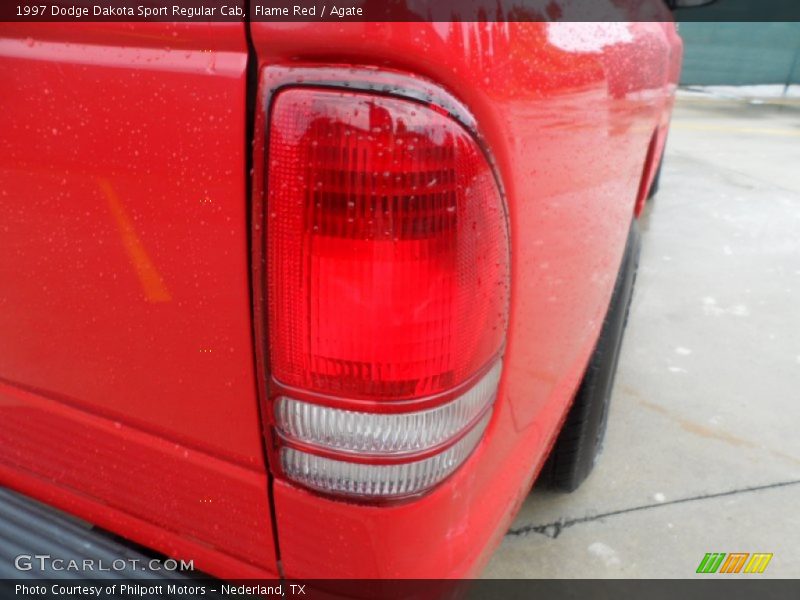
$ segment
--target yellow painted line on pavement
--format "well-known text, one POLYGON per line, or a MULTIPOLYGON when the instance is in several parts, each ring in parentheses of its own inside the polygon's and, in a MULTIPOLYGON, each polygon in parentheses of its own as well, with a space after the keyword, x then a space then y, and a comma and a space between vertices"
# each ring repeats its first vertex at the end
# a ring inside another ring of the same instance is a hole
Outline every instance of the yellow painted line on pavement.
POLYGON ((800 137, 800 130, 763 128, 727 126, 723 125, 702 124, 682 123, 673 121, 671 128, 689 131, 699 131, 729 133, 749 133, 761 135, 768 135, 788 137, 800 137))

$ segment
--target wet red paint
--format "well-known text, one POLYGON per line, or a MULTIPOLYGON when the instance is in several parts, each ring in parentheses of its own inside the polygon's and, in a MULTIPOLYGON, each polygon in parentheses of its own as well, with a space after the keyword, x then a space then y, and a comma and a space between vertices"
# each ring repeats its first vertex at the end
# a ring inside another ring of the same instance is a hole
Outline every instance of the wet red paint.
MULTIPOLYGON (((662 152, 680 60, 680 43, 671 24, 455 23, 251 24, 259 67, 334 68, 346 82, 350 66, 365 66, 414 77, 453 96, 472 117, 497 169, 508 207, 511 241, 511 301, 504 369, 493 419, 478 450, 456 474, 423 498, 382 508, 329 500, 284 482, 274 484, 274 506, 270 509, 259 419, 259 396, 252 323, 246 157, 246 45, 243 24, 97 24, 0 26, 0 127, 7 141, 0 150, 0 416, 0 481, 160 551, 196 560, 198 567, 225 578, 276 574, 272 509, 284 572, 291 577, 431 577, 476 575, 499 540, 544 459, 592 350, 611 292, 643 176, 653 178, 645 157, 654 138, 654 159, 662 152)), ((264 117, 258 109, 256 128, 263 135, 264 117)))
POLYGON ((276 572, 255 382, 250 311, 245 140, 245 85, 246 45, 242 26, 223 24, 136 25, 84 23, 0 28, 0 126, 6 142, 0 152, 0 422, 5 423, 0 451, 0 480, 158 550, 198 557, 198 567, 228 576, 276 572))

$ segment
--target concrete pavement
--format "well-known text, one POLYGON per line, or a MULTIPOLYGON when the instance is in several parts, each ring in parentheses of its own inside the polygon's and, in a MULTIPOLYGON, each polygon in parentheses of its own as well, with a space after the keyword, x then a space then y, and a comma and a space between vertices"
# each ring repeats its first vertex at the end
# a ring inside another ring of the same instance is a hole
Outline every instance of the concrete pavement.
POLYGON ((587 577, 691 578, 706 552, 769 552, 775 555, 762 577, 800 577, 800 240, 800 102, 788 100, 778 104, 683 98, 676 107, 659 193, 643 218, 643 245, 640 269, 614 392, 604 453, 591 477, 571 496, 535 489, 483 576, 558 578, 587 577))

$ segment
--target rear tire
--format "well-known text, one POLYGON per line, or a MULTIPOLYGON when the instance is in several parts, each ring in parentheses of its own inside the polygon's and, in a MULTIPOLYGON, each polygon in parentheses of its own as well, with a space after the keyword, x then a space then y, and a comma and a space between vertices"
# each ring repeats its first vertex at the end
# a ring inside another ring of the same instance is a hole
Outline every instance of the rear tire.
POLYGON ((625 250, 606 317, 595 349, 562 429, 539 477, 539 483, 566 492, 574 491, 588 476, 602 450, 602 445, 607 423, 609 405, 637 270, 640 250, 640 237, 638 224, 635 220, 631 226, 625 250))
POLYGON ((660 178, 662 170, 664 157, 662 153, 658 166, 649 190, 648 192, 647 199, 651 200, 655 197, 658 192, 660 183, 660 178))

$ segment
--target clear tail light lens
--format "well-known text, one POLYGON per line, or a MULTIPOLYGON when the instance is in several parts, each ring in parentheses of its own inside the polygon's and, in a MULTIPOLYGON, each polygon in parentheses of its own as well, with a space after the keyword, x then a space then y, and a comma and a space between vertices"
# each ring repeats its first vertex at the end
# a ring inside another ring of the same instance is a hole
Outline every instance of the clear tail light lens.
POLYGON ((433 107, 396 97, 298 87, 279 92, 272 104, 268 153, 267 208, 267 278, 268 322, 274 415, 281 445, 279 464, 284 476, 323 491, 370 496, 393 496, 418 493, 443 478, 467 457, 481 436, 496 392, 508 312, 509 252, 504 206, 491 168, 471 135, 457 122, 433 107), (376 456, 397 461, 367 469, 363 460, 376 456))
POLYGON ((442 452, 420 460, 391 464, 371 464, 348 462, 310 454, 290 447, 281 448, 281 465, 284 473, 290 478, 309 487, 326 492, 331 492, 351 496, 393 498, 415 495, 435 485, 447 477, 467 458, 477 445, 491 416, 487 413, 465 436, 442 452))
POLYGON ((277 398, 276 419, 277 427, 283 436, 327 449, 350 453, 368 455, 396 455, 426 451, 440 446, 450 441, 475 423, 493 403, 500 374, 501 363, 497 361, 489 372, 463 394, 444 404, 423 410, 385 414, 345 410, 298 400, 284 396, 277 398))

